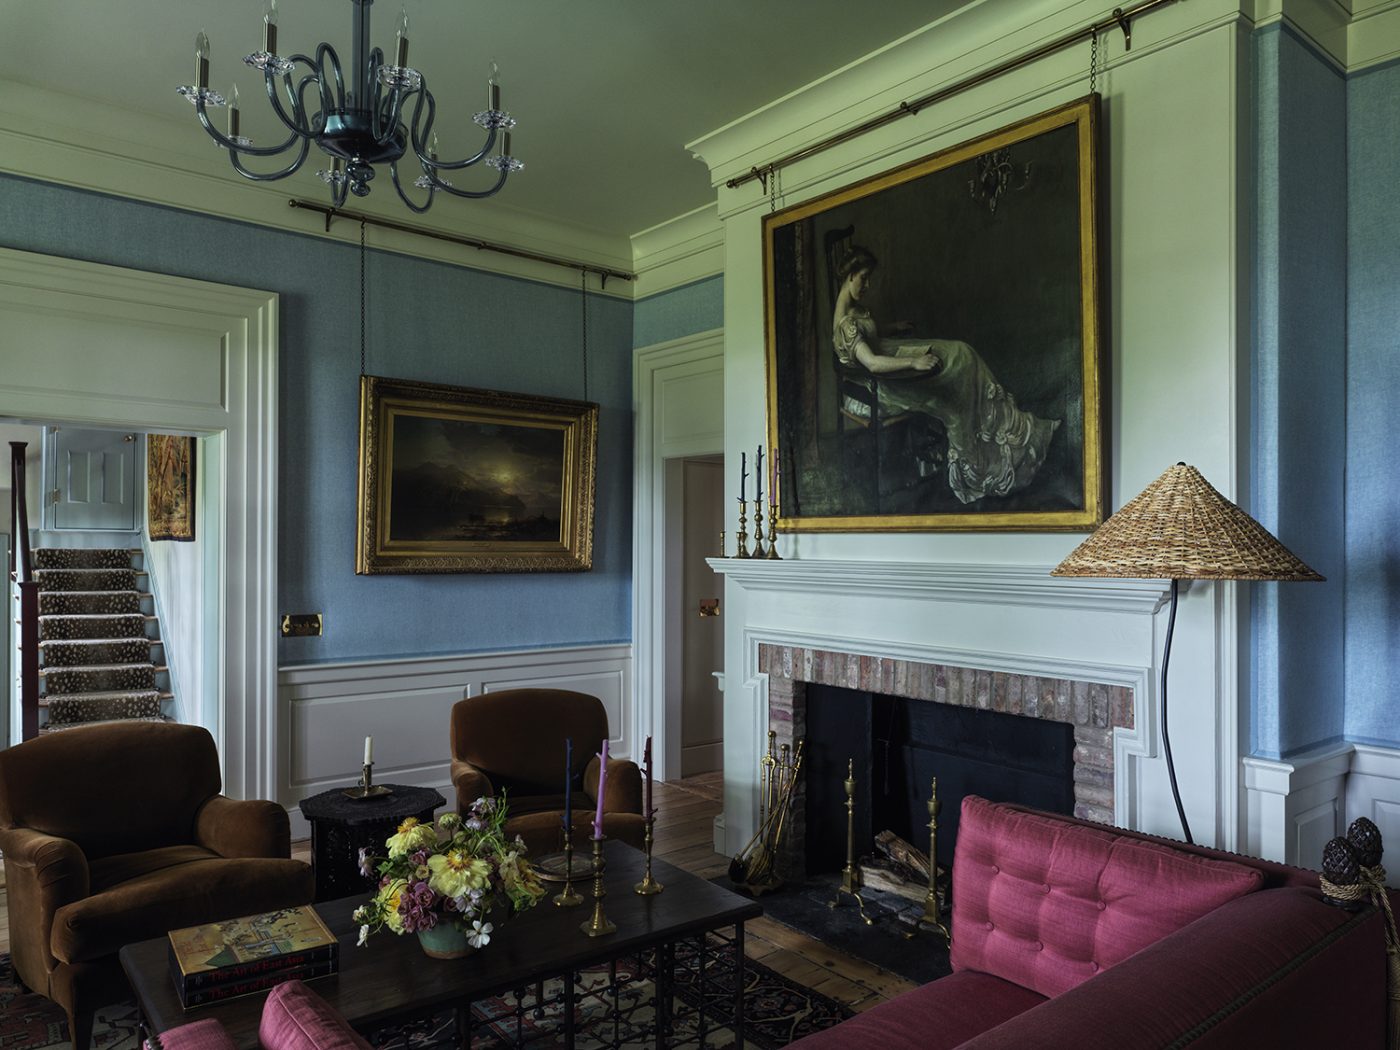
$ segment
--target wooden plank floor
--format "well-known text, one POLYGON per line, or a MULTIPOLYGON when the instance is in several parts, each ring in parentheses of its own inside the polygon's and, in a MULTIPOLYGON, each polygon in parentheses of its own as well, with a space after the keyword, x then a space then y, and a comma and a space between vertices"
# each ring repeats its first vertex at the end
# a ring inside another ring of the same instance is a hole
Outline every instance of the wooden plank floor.
MULTIPOLYGON (((861 1011, 915 986, 911 983, 872 964, 834 950, 810 937, 763 917, 746 927, 746 954, 792 979, 861 1011)), ((717 773, 656 785, 654 801, 658 811, 654 848, 656 856, 705 879, 727 872, 729 858, 713 851, 713 821, 721 809, 722 777, 717 773)), ((9 952, 8 903, 0 874, 0 951, 9 952)), ((310 862, 310 840, 293 842, 292 856, 310 862)))

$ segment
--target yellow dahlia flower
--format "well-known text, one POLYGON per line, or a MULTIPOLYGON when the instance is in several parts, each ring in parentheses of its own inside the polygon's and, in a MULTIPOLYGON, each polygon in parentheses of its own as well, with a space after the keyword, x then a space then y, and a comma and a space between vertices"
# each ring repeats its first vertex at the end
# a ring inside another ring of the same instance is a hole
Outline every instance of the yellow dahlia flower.
POLYGON ((487 886, 490 869, 488 862, 472 856, 464 850, 452 849, 445 853, 429 857, 427 863, 432 872, 428 881, 429 887, 438 893, 450 898, 461 897, 473 889, 483 889, 487 886))
POLYGON ((408 817, 400 824, 396 833, 385 841, 391 858, 399 857, 423 848, 430 848, 436 844, 437 840, 436 830, 432 824, 423 824, 415 817, 408 817))

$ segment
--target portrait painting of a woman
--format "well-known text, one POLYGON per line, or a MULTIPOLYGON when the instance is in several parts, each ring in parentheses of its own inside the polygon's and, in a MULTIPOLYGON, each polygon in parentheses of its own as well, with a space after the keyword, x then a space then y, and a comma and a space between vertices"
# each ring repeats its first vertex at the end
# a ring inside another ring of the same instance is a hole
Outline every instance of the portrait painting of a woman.
POLYGON ((765 220, 769 437, 780 464, 780 527, 793 530, 1090 528, 1102 518, 1094 182, 1096 98, 1092 97, 860 184, 775 213, 765 220))

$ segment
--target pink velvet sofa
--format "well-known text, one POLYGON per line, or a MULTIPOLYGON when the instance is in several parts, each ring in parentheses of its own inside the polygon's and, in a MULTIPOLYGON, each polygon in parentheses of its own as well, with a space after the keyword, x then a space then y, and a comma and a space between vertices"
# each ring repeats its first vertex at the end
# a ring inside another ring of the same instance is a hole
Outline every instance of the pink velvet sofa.
POLYGON ((1219 1048, 1346 1045, 1351 1050, 1385 1046, 1386 968, 1381 926, 1375 911, 1351 914, 1323 902, 1314 872, 970 797, 964 801, 954 862, 951 964, 954 972, 797 1043, 804 1050, 875 1047, 885 1050, 965 1050, 1219 1048))

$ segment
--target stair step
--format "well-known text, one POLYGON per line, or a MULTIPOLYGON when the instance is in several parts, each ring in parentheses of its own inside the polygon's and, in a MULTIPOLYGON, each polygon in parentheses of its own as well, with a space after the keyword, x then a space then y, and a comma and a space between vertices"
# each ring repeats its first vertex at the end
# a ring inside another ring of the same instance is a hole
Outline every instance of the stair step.
POLYGON ((136 612, 125 614, 52 614, 39 617, 39 633, 42 640, 109 639, 146 637, 145 633, 146 625, 157 620, 155 615, 136 612))
POLYGON ((142 553, 141 548, 35 548, 33 552, 35 568, 129 568, 132 555, 142 553))
POLYGON ((73 723, 158 717, 163 716, 161 694, 152 691, 89 696, 79 698, 70 696, 48 699, 40 705, 48 712, 48 724, 73 723))
POLYGON ((65 672, 69 673, 92 672, 118 672, 127 670, 140 671, 149 669, 157 673, 168 672, 168 666, 137 662, 85 665, 70 665, 47 667, 41 667, 38 672, 41 677, 52 673, 65 672))
POLYGON ((79 693, 108 692, 150 691, 156 688, 156 670, 152 664, 129 664, 103 667, 79 668, 59 667, 44 669, 40 671, 47 695, 51 698, 79 693))
POLYGON ((89 614, 110 615, 142 613, 141 603, 152 599, 151 593, 132 591, 81 592, 65 592, 61 591, 41 592, 39 596, 39 610, 41 615, 89 614))
POLYGON ((135 696, 158 698, 162 702, 174 699, 174 692, 157 690, 137 690, 133 691, 109 691, 67 694, 51 697, 39 697, 39 707, 48 707, 52 701, 73 701, 84 702, 109 700, 135 696))
POLYGON ((161 643, 145 636, 109 639, 54 639, 42 640, 37 644, 46 666, 90 666, 108 664, 151 662, 151 648, 161 643))
POLYGON ((39 569, 34 574, 41 592, 102 592, 135 590, 138 571, 128 568, 87 568, 39 569))
POLYGON ((164 723, 174 722, 174 718, 163 715, 158 717, 147 717, 103 720, 88 722, 63 722, 48 724, 41 726, 39 731, 41 735, 56 732, 73 730, 89 726, 97 726, 135 722, 164 723))

